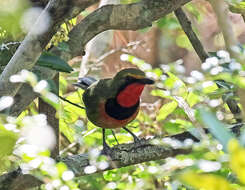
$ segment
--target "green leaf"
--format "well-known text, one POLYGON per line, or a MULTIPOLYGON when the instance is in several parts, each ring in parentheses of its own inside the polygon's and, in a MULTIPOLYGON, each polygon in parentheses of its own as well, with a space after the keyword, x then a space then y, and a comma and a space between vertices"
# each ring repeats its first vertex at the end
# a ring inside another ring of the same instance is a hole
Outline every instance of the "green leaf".
POLYGON ((198 103, 202 101, 202 97, 192 92, 191 91, 188 95, 186 100, 190 107, 191 107, 198 103))
POLYGON ((178 36, 177 35, 176 42, 176 43, 179 47, 188 49, 189 50, 193 49, 192 48, 192 46, 189 40, 185 34, 184 33, 182 34, 178 36))
POLYGON ((177 108, 178 104, 176 101, 172 101, 172 102, 167 103, 162 106, 159 111, 159 115, 158 113, 156 120, 157 118, 157 121, 161 121, 163 120, 177 108))
POLYGON ((175 30, 179 28, 180 28, 180 26, 175 16, 174 18, 173 15, 172 16, 171 14, 167 16, 162 18, 157 21, 157 26, 160 28, 166 28, 171 30, 175 30))
MULTIPOLYGON (((67 102, 62 101, 62 105, 64 106, 61 118, 60 119, 60 131, 68 138, 70 142, 74 142, 75 141, 76 129, 75 130, 76 124, 75 126, 76 121, 80 118, 86 118, 86 114, 84 109, 79 108, 67 102)), ((81 105, 81 101, 80 92, 75 92, 66 97, 66 99, 74 103, 81 105)), ((80 131, 81 134, 84 131, 80 131)))
POLYGON ((167 91, 158 89, 155 89, 151 91, 151 95, 153 96, 157 96, 163 98, 165 98, 173 100, 175 99, 170 95, 169 94, 167 91))
POLYGON ((0 129, 0 142, 1 146, 0 151, 0 160, 3 157, 7 156, 11 154, 13 150, 15 145, 18 138, 17 134, 11 131, 6 130, 4 129, 0 129))
POLYGON ((203 109, 199 109, 200 118, 202 122, 209 130, 212 135, 223 145, 225 151, 226 149, 227 151, 227 145, 230 139, 234 138, 233 136, 228 130, 227 126, 218 120, 215 116, 215 115, 210 112, 203 109))
MULTIPOLYGON (((218 85, 217 87, 216 83, 211 82, 209 83, 208 81, 208 85, 204 85, 203 86, 202 90, 204 94, 209 94, 215 92, 217 89, 218 91, 218 85)), ((207 82, 205 83, 207 84, 207 82)))
POLYGON ((177 134, 184 131, 183 130, 183 129, 180 124, 173 122, 166 122, 163 126, 163 130, 165 131, 169 134, 177 134))
POLYGON ((117 172, 113 170, 109 170, 111 171, 107 171, 103 173, 103 176, 106 181, 116 181, 121 179, 121 176, 116 174, 118 173, 117 172))
POLYGON ((38 58, 37 65, 50 68, 51 69, 62 72, 66 72, 69 73, 74 70, 69 66, 64 60, 57 56, 47 52, 43 52, 39 59, 38 58))
POLYGON ((181 182, 194 188, 194 189, 213 190, 232 190, 235 188, 232 188, 231 184, 224 178, 220 176, 213 174, 199 173, 195 171, 187 170, 179 175, 178 178, 181 182))
POLYGON ((187 98, 188 92, 187 88, 184 82, 175 75, 173 73, 169 72, 167 72, 168 77, 167 79, 163 81, 164 85, 167 89, 170 89, 175 91, 175 95, 177 95, 183 97, 185 100, 186 96, 187 98))

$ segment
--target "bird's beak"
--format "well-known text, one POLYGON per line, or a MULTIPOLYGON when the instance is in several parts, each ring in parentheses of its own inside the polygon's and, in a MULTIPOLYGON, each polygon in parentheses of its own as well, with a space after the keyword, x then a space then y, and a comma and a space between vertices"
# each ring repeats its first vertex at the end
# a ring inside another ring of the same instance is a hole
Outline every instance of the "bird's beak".
POLYGON ((150 84, 148 85, 154 84, 154 80, 153 80, 149 78, 142 78, 141 80, 140 78, 140 83, 145 84, 150 84))

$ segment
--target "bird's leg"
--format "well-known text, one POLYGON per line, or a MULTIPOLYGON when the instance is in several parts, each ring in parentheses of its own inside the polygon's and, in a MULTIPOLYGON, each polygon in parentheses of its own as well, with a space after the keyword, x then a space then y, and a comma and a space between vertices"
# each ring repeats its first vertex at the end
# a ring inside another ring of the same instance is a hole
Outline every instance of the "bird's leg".
POLYGON ((111 129, 112 134, 114 137, 117 143, 118 146, 119 144, 119 143, 113 130, 111 129))
POLYGON ((105 130, 103 127, 102 131, 103 137, 103 149, 101 153, 105 155, 109 155, 111 151, 111 149, 107 143, 106 144, 105 130))
POLYGON ((122 128, 124 129, 128 132, 133 136, 134 140, 135 143, 140 142, 140 140, 135 134, 125 127, 122 128))

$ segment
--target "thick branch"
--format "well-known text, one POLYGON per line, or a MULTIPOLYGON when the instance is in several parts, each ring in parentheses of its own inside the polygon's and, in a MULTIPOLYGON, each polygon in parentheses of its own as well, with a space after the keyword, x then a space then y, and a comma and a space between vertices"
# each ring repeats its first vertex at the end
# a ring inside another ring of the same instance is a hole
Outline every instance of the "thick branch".
MULTIPOLYGON (((149 161, 164 159, 168 157, 173 157, 180 154, 187 154, 191 152, 191 148, 182 148, 176 149, 159 145, 155 145, 149 144, 149 141, 143 140, 139 144, 135 145, 134 143, 127 144, 123 144, 114 146, 112 153, 110 156, 109 166, 106 168, 102 168, 102 169, 97 167, 97 171, 95 173, 112 169, 119 168, 127 166, 141 163, 149 161)), ((75 155, 59 159, 63 162, 66 163, 69 168, 74 172, 76 176, 80 176, 87 175, 85 168, 90 165, 89 162, 88 156, 83 154, 84 155, 75 155)))
MULTIPOLYGON (((149 161, 154 160, 164 159, 168 157, 172 157, 181 154, 187 154, 191 152, 191 148, 180 148, 176 149, 160 145, 153 145, 149 143, 149 140, 143 140, 137 144, 123 144, 114 146, 112 150, 110 162, 108 168, 97 168, 97 172, 113 169, 145 162, 149 161)), ((37 179, 30 175, 23 175, 20 169, 16 170, 0 176, 0 190, 4 190, 8 189, 15 190, 23 190, 28 187, 33 187, 41 184, 40 180, 37 179), (18 185, 22 183, 22 186, 18 185)), ((89 175, 83 170, 88 166, 90 162, 87 154, 81 154, 69 156, 62 158, 57 159, 65 163, 66 163, 70 170, 72 170, 76 176, 89 175)), ((171 136, 170 135, 171 139, 175 139, 183 142, 188 139, 191 139, 195 142, 199 142, 199 139, 191 134, 191 133, 186 131, 186 132, 171 136)), ((242 124, 238 124, 231 127, 230 129, 235 135, 240 135, 240 130, 243 125, 242 124)), ((205 129, 205 132, 208 133, 208 129, 205 129)))
MULTIPOLYGON (((61 56, 67 61, 71 58, 80 54, 83 50, 87 42, 99 33, 106 30, 113 29, 132 30, 141 29, 147 26, 151 25, 151 23, 157 19, 166 15, 191 0, 145 0, 141 2, 133 4, 125 5, 108 5, 101 8, 97 10, 89 15, 79 24, 71 31, 69 35, 69 39, 68 43, 71 51, 69 52, 62 52, 58 50, 54 47, 51 51, 57 55, 61 56)), ((16 96, 18 101, 14 104, 14 108, 11 108, 11 114, 16 116, 32 102, 38 95, 32 92, 30 87, 24 84, 16 96), (28 95, 29 99, 23 96, 23 92, 28 95)), ((50 79, 55 75, 54 71, 53 70, 51 74, 46 78, 50 79)), ((45 74, 45 70, 43 73, 41 70, 41 74, 45 74)))
MULTIPOLYGON (((97 166, 97 171, 95 173, 112 169, 117 168, 123 167, 140 163, 155 160, 164 159, 168 157, 173 157, 180 154, 187 154, 191 152, 191 148, 182 148, 176 149, 160 145, 151 145, 148 140, 142 140, 139 144, 135 145, 134 143, 128 144, 123 144, 115 146, 112 150, 111 156, 109 160, 109 164, 107 168, 98 168, 97 166)), ((21 180, 21 184, 25 184, 21 190, 28 187, 33 187, 40 184, 40 181, 33 177, 30 181, 30 175, 24 176, 19 169, 2 176, 0 176, 0 190, 12 189, 17 190, 19 189, 19 179, 21 180)), ((76 176, 86 175, 91 174, 84 171, 87 166, 91 166, 87 154, 81 154, 79 155, 73 155, 58 159, 66 164, 67 164, 68 168, 73 171, 76 176)))
POLYGON ((104 31, 112 29, 127 30, 136 30, 151 26, 152 22, 170 13, 186 3, 190 2, 190 0, 143 0, 138 3, 134 3, 125 5, 107 5, 100 8, 95 11, 86 17, 80 24, 76 25, 70 33, 69 36, 74 36, 68 42, 71 50, 74 56, 80 55, 86 43, 98 34, 104 31))
MULTIPOLYGON (((55 157, 59 156, 59 151, 60 135, 59 120, 59 116, 57 116, 58 113, 55 108, 46 102, 41 98, 39 96, 38 103, 38 107, 39 113, 46 114, 48 123, 52 128, 56 138, 55 139, 56 144, 55 145, 51 152, 51 157, 53 158, 57 158, 55 157)), ((54 81, 56 88, 53 92, 54 93, 58 96, 59 96, 59 74, 58 72, 55 76, 53 81, 54 81)))

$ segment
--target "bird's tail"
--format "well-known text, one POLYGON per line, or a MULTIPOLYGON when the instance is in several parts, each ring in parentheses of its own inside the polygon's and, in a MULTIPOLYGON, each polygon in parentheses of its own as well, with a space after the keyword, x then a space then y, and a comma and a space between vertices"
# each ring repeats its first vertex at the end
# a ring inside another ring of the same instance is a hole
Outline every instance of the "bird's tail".
POLYGON ((73 85, 81 88, 85 90, 86 89, 93 83, 96 82, 96 79, 92 78, 94 77, 87 76, 86 77, 78 78, 78 79, 77 83, 73 83, 73 85))

